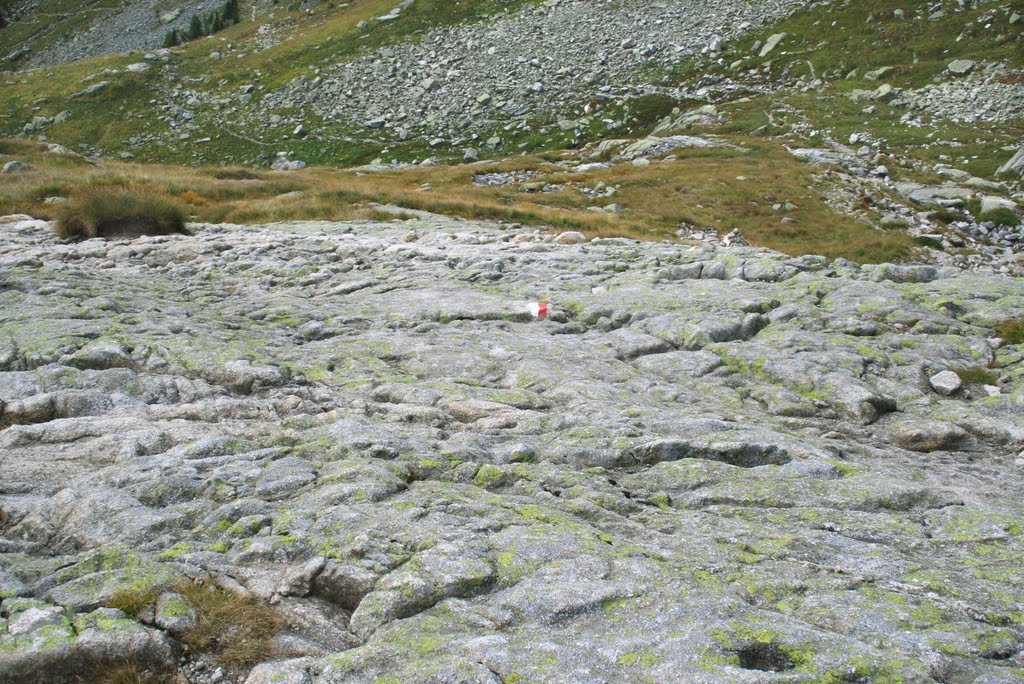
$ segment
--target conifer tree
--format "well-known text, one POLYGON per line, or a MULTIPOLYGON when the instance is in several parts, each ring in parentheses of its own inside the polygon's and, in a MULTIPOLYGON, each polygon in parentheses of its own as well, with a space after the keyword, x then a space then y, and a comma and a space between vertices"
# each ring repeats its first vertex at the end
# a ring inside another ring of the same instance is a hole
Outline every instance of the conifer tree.
POLYGON ((236 24, 240 22, 240 12, 238 0, 227 0, 224 6, 223 14, 225 22, 225 24, 236 24))
POLYGON ((192 15, 186 35, 187 40, 193 40, 203 35, 202 21, 199 15, 192 15))

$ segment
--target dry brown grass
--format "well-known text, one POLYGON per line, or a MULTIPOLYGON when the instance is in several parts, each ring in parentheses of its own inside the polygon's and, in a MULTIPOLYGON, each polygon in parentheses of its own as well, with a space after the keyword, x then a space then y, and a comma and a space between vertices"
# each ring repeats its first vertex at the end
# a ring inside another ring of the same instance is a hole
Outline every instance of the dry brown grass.
POLYGON ((98 183, 127 184, 184 201, 196 221, 252 224, 305 219, 342 220, 377 217, 375 203, 481 220, 513 222, 562 230, 579 230, 592 237, 620 236, 642 239, 672 239, 681 223, 714 228, 724 233, 738 227, 751 243, 796 255, 811 253, 865 262, 892 261, 905 257, 913 241, 901 231, 879 231, 833 210, 823 201, 827 183, 815 170, 768 142, 740 140, 751 147, 683 151, 675 161, 661 161, 643 169, 620 163, 608 169, 579 174, 551 162, 560 156, 514 158, 486 165, 425 167, 370 172, 316 168, 293 172, 271 172, 232 168, 196 168, 104 162, 91 167, 83 161, 55 164, 46 154, 21 152, 39 170, 0 188, 0 213, 21 212, 52 219, 57 210, 41 200, 48 195, 70 193, 82 185, 98 183), (561 187, 553 193, 525 193, 514 187, 483 187, 472 184, 475 173, 515 170, 535 171, 541 180, 561 187), (593 200, 581 191, 600 182, 620 188, 612 198, 593 200), (624 208, 620 215, 590 210, 614 202, 624 208), (773 204, 790 201, 799 208, 783 215, 772 209, 773 204), (427 182, 433 191, 419 189, 427 182))
POLYGON ((183 640, 196 651, 213 654, 219 663, 230 668, 246 668, 270 657, 272 650, 272 640, 284 626, 283 620, 271 607, 257 603, 252 597, 237 595, 216 587, 195 584, 176 587, 196 608, 198 615, 198 625, 184 635, 183 640))
POLYGON ((156 676, 146 676, 135 664, 126 663, 103 669, 88 678, 77 678, 75 682, 91 684, 146 684, 157 680, 156 676))

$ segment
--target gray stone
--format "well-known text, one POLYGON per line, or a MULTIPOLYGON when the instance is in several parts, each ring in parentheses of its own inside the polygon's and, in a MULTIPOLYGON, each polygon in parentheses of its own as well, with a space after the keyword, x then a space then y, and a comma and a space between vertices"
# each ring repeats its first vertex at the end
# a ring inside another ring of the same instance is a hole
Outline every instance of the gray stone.
POLYGON ((12 617, 7 627, 7 634, 14 637, 36 631, 46 627, 61 627, 68 621, 63 609, 57 607, 41 608, 31 607, 12 617))
POLYGON ((895 184, 896 191, 904 197, 916 203, 924 205, 951 206, 961 206, 967 201, 974 198, 975 192, 971 189, 949 184, 945 185, 925 185, 909 182, 902 182, 895 184))
POLYGON ((912 451, 927 453, 940 450, 947 451, 956 451, 965 446, 969 440, 969 434, 961 428, 949 423, 933 421, 899 426, 895 429, 894 440, 899 446, 912 451))
POLYGON ((313 684, 313 679, 309 672, 314 663, 313 659, 303 658, 279 662, 271 662, 259 664, 251 670, 245 680, 245 684, 313 684))
POLYGON ((950 63, 947 67, 947 71, 954 76, 965 76, 974 70, 976 66, 976 62, 972 60, 958 59, 950 63))
POLYGON ((307 166, 306 162, 299 160, 289 160, 283 157, 280 157, 275 160, 271 166, 272 170, 293 171, 300 170, 306 168, 307 166))
POLYGON ((777 33, 772 35, 766 40, 759 53, 759 57, 765 57, 775 50, 782 41, 787 37, 787 33, 777 33))
POLYGON ((176 636, 181 636, 198 625, 198 616, 195 608, 188 599, 176 592, 165 592, 160 594, 156 604, 154 622, 160 628, 176 636))
POLYGON ((900 91, 889 84, 882 84, 870 94, 870 99, 877 101, 886 103, 891 102, 900 96, 900 91))
POLYGON ((981 200, 979 217, 983 220, 985 215, 1002 210, 1007 210, 1016 213, 1020 210, 1017 203, 1012 200, 1006 198, 995 196, 983 196, 981 200))
POLYGON ((1021 148, 1004 164, 997 169, 997 174, 1016 174, 1024 178, 1024 148, 1021 148))
POLYGON ((107 89, 110 84, 108 81, 101 81, 96 83, 95 83, 88 86, 82 90, 75 93, 70 97, 74 98, 81 98, 92 97, 101 93, 107 89))
POLYGON ((925 283, 935 281, 939 276, 939 270, 932 266, 892 264, 884 263, 873 269, 875 279, 881 281, 887 280, 897 283, 925 283))
POLYGON ((933 390, 940 394, 948 396, 960 389, 962 382, 960 378, 955 372, 946 370, 934 375, 929 378, 929 383, 933 390))
POLYGON ((561 233, 556 236, 554 242, 557 244, 563 244, 567 245, 574 244, 581 244, 587 241, 586 236, 582 233, 575 231, 567 231, 561 233))
POLYGON ((167 671, 174 666, 174 656, 169 640, 161 633, 142 627, 116 610, 100 609, 85 615, 75 616, 73 621, 63 614, 58 623, 51 620, 37 621, 32 631, 0 635, 0 665, 7 681, 16 684, 45 681, 55 681, 88 675, 95 675, 128 660, 143 668, 167 671))
POLYGON ((311 559, 305 563, 290 570, 286 573, 278 592, 283 595, 305 597, 311 592, 313 583, 316 577, 322 572, 326 565, 325 558, 317 556, 311 559))
POLYGON ((865 73, 864 78, 868 80, 882 80, 888 78, 895 73, 895 69, 890 66, 886 66, 865 73))
POLYGON ((33 166, 29 164, 15 160, 5 162, 2 168, 2 173, 6 174, 10 174, 30 171, 35 170, 33 166))

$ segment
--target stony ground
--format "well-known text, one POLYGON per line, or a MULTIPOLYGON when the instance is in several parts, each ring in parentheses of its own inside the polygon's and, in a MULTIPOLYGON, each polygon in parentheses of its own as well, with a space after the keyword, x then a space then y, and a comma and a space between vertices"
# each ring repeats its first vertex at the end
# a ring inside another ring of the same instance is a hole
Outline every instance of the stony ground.
POLYGON ((59 681, 122 658, 153 669, 180 664, 177 636, 189 621, 170 592, 142 621, 103 606, 118 588, 169 588, 188 579, 207 579, 275 605, 290 627, 277 641, 280 658, 247 673, 189 664, 187 681, 310 682, 1015 682, 1024 679, 1024 520, 1019 492, 1024 485, 1024 348, 994 340, 993 324, 1024 315, 1024 289, 1014 277, 913 265, 864 267, 749 248, 551 237, 429 216, 390 223, 302 223, 252 227, 197 225, 193 236, 60 244, 44 222, 15 218, 0 221, 0 666, 11 682, 59 681), (530 304, 549 302, 549 318, 536 318, 530 304))
MULTIPOLYGON (((37 67, 66 63, 113 53, 161 48, 166 33, 172 29, 185 31, 192 15, 211 11, 223 4, 223 0, 178 0, 172 4, 161 0, 132 0, 128 2, 115 3, 113 7, 92 7, 74 10, 89 17, 84 30, 73 32, 41 50, 28 52, 24 66, 37 67)), ((31 3, 21 3, 29 6, 24 12, 29 15, 41 9, 31 3)), ((51 21, 57 21, 65 17, 61 12, 52 15, 51 21)))
POLYGON ((506 130, 527 127, 527 117, 563 110, 568 102, 584 103, 589 99, 611 100, 631 91, 629 83, 642 83, 639 92, 651 91, 649 75, 637 78, 637 72, 679 62, 710 47, 719 49, 725 39, 787 15, 801 5, 793 0, 734 1, 710 3, 685 0, 658 2, 595 2, 591 0, 550 0, 493 21, 433 30, 420 41, 382 48, 367 56, 333 66, 323 78, 310 79, 302 77, 264 99, 264 109, 310 106, 324 120, 343 119, 374 128, 392 128, 404 136, 417 135, 437 138, 437 143, 466 140, 468 133, 479 134, 507 124, 506 130))

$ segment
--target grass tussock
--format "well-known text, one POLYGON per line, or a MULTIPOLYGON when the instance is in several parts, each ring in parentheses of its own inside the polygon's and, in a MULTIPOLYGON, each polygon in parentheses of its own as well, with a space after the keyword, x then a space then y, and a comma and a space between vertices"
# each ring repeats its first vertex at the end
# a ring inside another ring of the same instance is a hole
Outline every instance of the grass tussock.
POLYGON ((1013 210, 1003 207, 979 216, 979 220, 984 221, 990 221, 1001 226, 1017 227, 1021 225, 1021 218, 1013 210))
POLYGON ((154 605, 159 595, 159 590, 155 587, 132 587, 120 590, 113 594, 106 602, 107 607, 114 608, 120 610, 130 617, 135 617, 148 608, 154 605))
POLYGON ((994 326, 995 334, 1004 340, 1009 344, 1015 345, 1024 343, 1024 317, 1020 317, 1002 322, 994 326))
POLYGON ((963 383, 968 384, 974 384, 993 385, 997 383, 999 377, 997 373, 989 369, 981 367, 973 367, 969 368, 955 369, 956 373, 963 383))
POLYGON ((157 680, 153 676, 143 673, 134 663, 126 663, 102 669, 90 678, 79 678, 74 680, 80 684, 149 684, 157 680))
POLYGON ((57 233, 62 239, 118 238, 150 235, 187 234, 184 211, 178 203, 162 195, 136 187, 94 185, 80 188, 71 200, 59 210, 55 227, 57 233))
POLYGON ((185 585, 177 588, 197 609, 198 625, 184 635, 183 640, 194 649, 200 652, 213 654, 219 663, 228 668, 246 668, 270 657, 272 650, 272 640, 284 626, 283 620, 271 607, 257 603, 252 597, 237 595, 219 588, 201 585, 185 585))

